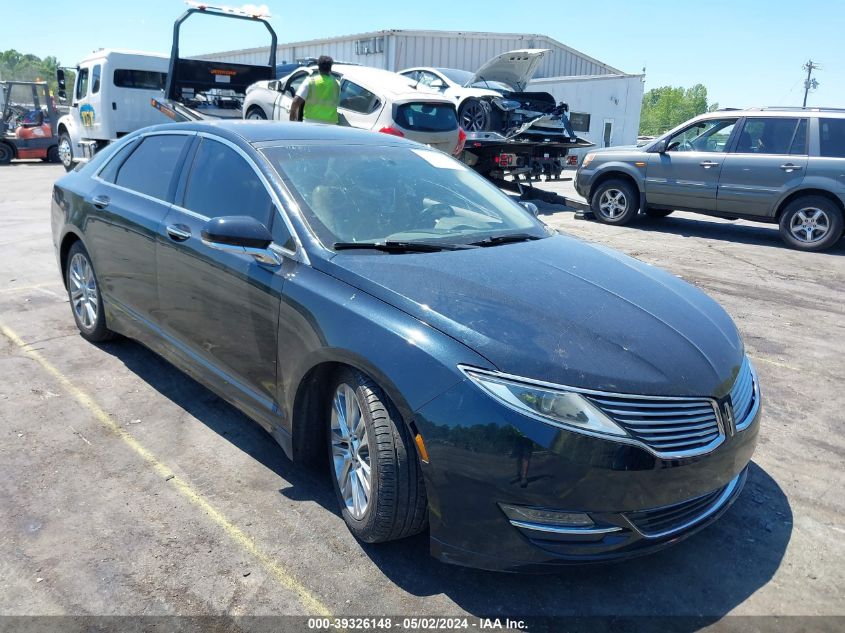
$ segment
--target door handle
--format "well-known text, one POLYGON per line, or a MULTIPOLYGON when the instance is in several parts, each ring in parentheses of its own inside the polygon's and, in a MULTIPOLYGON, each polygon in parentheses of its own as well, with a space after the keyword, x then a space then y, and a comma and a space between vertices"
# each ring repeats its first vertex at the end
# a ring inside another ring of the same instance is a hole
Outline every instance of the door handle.
POLYGON ((780 166, 780 169, 786 171, 800 170, 803 167, 800 165, 796 165, 789 163, 780 166))
POLYGON ((174 241, 180 242, 189 239, 191 236, 191 230, 185 225, 178 224, 176 225, 168 225, 166 229, 168 236, 174 241))
POLYGON ((99 209, 104 209, 108 206, 110 202, 110 198, 105 195, 97 195, 91 201, 94 206, 99 209))
POLYGON ((703 167, 707 169, 708 168, 718 166, 719 164, 718 162, 710 161, 703 161, 699 164, 703 167))

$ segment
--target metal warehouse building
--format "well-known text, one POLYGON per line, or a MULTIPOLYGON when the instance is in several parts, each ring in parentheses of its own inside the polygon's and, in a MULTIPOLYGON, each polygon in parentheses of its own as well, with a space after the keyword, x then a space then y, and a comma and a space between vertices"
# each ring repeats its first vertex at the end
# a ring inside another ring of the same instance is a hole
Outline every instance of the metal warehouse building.
MULTIPOLYGON (((537 71, 531 89, 546 91, 570 105, 573 126, 578 133, 600 146, 635 143, 637 134, 643 90, 643 76, 628 74, 569 47, 546 35, 448 31, 383 30, 374 32, 283 44, 277 46, 277 64, 327 54, 338 60, 396 71, 415 66, 446 67, 474 71, 490 58, 507 51, 528 48, 550 49, 537 71)), ((245 63, 267 63, 268 47, 211 53, 203 58, 245 63)))

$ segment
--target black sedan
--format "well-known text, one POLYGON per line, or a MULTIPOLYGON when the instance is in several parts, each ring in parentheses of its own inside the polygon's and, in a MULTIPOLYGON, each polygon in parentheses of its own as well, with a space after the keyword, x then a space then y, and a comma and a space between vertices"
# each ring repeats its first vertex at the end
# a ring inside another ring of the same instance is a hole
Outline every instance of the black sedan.
POLYGON ((51 220, 55 247, 76 323, 84 338, 99 343, 120 334, 142 342, 258 421, 295 461, 322 460, 331 476, 343 518, 356 537, 370 543, 402 538, 430 528, 431 552, 444 561, 492 569, 553 569, 561 563, 612 559, 643 553, 677 541, 716 519, 740 493, 758 433, 761 403, 757 379, 734 323, 715 301, 668 273, 607 249, 558 234, 465 166, 444 154, 399 138, 331 126, 240 121, 163 125, 129 135, 55 184, 51 220))

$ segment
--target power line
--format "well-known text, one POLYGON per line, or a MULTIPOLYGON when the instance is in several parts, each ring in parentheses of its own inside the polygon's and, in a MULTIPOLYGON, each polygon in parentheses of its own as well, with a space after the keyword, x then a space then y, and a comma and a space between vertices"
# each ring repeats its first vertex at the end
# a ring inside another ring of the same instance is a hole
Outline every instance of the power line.
POLYGON ((804 83, 805 88, 803 104, 803 107, 806 107, 808 93, 811 88, 816 89, 820 83, 814 78, 812 78, 812 71, 821 68, 811 60, 810 60, 803 65, 803 69, 807 71, 807 77, 804 83))

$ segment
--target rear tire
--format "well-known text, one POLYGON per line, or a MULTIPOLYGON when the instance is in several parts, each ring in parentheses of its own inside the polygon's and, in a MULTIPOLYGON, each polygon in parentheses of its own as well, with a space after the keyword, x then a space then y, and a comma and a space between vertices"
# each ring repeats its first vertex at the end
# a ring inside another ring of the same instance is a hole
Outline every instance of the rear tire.
POLYGON ((14 157, 14 151, 10 145, 4 142, 0 142, 0 165, 5 165, 9 164, 14 157))
POLYGON ((247 112, 246 119, 251 120, 267 120, 267 117, 262 108, 258 106, 251 106, 247 112))
POLYGON ((70 303, 75 322, 83 338, 91 342, 97 343, 112 340, 116 335, 106 327, 106 321, 102 298, 92 264, 89 255, 81 242, 77 240, 69 250, 66 262, 66 284, 70 303))
POLYGON ((46 161, 50 163, 60 163, 61 161, 58 150, 58 146, 52 146, 47 150, 46 161))
POLYGON ((67 172, 71 171, 74 168, 72 143, 70 137, 66 132, 62 132, 59 137, 57 149, 59 160, 67 172))
POLYGON ((668 216, 673 213, 673 210, 662 209, 648 208, 648 206, 645 210, 645 215, 652 218, 663 218, 668 216))
POLYGON ((617 179, 610 179, 601 183, 592 195, 591 209, 597 220, 605 224, 622 225, 629 223, 637 214, 639 210, 639 195, 636 189, 625 180, 617 179))
POLYGON ((421 470, 410 433, 396 410, 382 390, 367 376, 349 367, 338 372, 330 390, 325 410, 328 420, 329 469, 344 520, 352 533, 361 541, 375 543, 405 538, 423 530, 427 524, 427 502, 421 470))
POLYGON ((822 251, 828 249, 838 242, 843 234, 843 217, 842 210, 827 198, 820 196, 804 196, 789 203, 780 217, 779 226, 779 232, 782 240, 788 245, 795 249, 807 251, 822 251))

